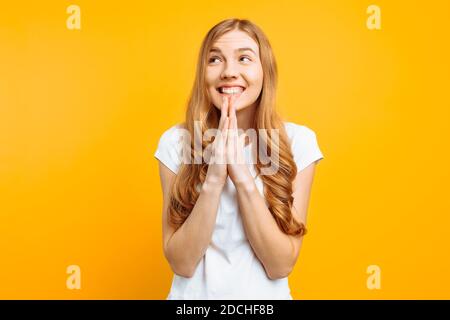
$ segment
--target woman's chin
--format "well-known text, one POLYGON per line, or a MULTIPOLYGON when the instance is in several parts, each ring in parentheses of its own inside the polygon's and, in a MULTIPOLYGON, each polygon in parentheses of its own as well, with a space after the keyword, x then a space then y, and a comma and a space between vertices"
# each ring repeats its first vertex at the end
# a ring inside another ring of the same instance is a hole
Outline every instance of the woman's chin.
MULTIPOLYGON (((242 101, 238 101, 236 105, 235 103, 236 111, 242 110, 248 106, 242 101)), ((221 94, 220 100, 217 102, 221 102, 219 103, 213 103, 213 104, 217 109, 221 110, 222 96, 221 94)), ((240 99, 239 98, 240 95, 236 96, 236 99, 240 99)))
POLYGON ((232 97, 235 99, 233 100, 238 100, 241 96, 244 93, 243 92, 239 93, 231 94, 219 93, 220 97, 220 101, 221 99, 222 101, 223 97, 227 97, 228 98, 232 97))

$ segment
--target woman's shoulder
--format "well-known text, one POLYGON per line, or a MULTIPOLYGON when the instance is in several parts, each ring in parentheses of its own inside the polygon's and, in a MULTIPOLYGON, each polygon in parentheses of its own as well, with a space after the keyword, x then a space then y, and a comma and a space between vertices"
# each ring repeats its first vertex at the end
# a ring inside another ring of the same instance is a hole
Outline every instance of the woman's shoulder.
POLYGON ((176 123, 167 128, 165 128, 160 137, 160 141, 169 142, 178 142, 183 133, 186 129, 185 128, 185 124, 183 123, 176 123))
POLYGON ((286 132, 288 136, 291 140, 306 139, 310 138, 309 139, 317 137, 315 131, 308 126, 288 121, 284 121, 284 125, 286 132))
POLYGON ((184 128, 184 124, 179 123, 170 126, 163 131, 160 137, 157 148, 153 155, 176 174, 181 163, 182 159, 182 145, 184 128))
POLYGON ((284 122, 286 132, 288 136, 291 141, 291 147, 296 164, 299 171, 305 168, 313 162, 318 160, 323 159, 323 155, 317 141, 316 133, 309 126, 303 125, 298 124, 293 122, 284 122))

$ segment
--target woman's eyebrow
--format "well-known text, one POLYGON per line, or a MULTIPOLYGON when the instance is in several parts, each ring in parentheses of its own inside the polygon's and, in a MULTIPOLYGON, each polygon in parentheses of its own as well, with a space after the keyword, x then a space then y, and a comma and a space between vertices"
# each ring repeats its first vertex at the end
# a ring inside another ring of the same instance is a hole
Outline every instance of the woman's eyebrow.
MULTIPOLYGON (((253 54, 257 55, 255 51, 252 48, 248 47, 245 47, 241 48, 235 49, 235 52, 238 52, 249 51, 253 52, 253 54)), ((214 48, 211 48, 210 53, 213 52, 215 52, 222 53, 220 49, 216 47, 212 47, 214 48)))

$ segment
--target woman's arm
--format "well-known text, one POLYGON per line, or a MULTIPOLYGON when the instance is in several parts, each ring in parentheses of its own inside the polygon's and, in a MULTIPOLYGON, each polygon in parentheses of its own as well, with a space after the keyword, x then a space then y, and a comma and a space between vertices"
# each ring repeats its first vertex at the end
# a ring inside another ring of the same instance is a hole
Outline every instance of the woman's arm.
MULTIPOLYGON (((244 226, 248 239, 255 253, 263 265, 269 278, 272 280, 287 277, 292 270, 298 257, 303 237, 296 237, 285 234, 279 227, 266 205, 263 197, 258 190, 253 179, 250 179, 245 182, 235 184, 237 192, 237 196, 244 226)), ((313 163, 306 168, 298 173, 294 183, 294 207, 293 214, 297 221, 301 221, 306 224, 306 216, 316 163, 313 163)))
POLYGON ((228 105, 228 100, 223 96, 223 103, 221 109, 221 115, 218 128, 219 130, 212 144, 212 154, 205 179, 193 209, 182 225, 175 231, 173 227, 168 223, 167 209, 170 196, 170 186, 176 175, 162 164, 159 165, 162 186, 164 194, 163 205, 163 233, 164 253, 174 272, 185 277, 192 277, 200 260, 204 255, 211 241, 212 235, 214 230, 221 193, 227 180, 227 165, 224 161, 225 148, 228 137, 227 130, 229 123, 229 119, 227 115, 228 105))
POLYGON ((221 183, 211 183, 207 181, 203 184, 199 196, 193 209, 188 217, 182 225, 176 231, 173 227, 169 225, 167 212, 170 186, 176 175, 160 163, 160 175, 164 193, 163 210, 163 231, 164 253, 174 273, 184 277, 192 277, 199 262, 205 253, 209 245, 215 225, 218 207, 223 186, 221 183))

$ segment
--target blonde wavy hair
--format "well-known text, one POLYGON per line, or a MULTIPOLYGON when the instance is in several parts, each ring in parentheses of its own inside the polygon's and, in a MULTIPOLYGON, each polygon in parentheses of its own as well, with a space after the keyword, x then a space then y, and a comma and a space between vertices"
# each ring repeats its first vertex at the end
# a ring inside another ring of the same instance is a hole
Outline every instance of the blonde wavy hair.
MULTIPOLYGON (((253 127, 258 133, 260 129, 266 129, 265 142, 268 154, 272 154, 271 147, 278 139, 279 161, 278 170, 273 175, 260 175, 262 166, 258 152, 255 168, 257 174, 262 180, 264 187, 264 196, 268 204, 268 208, 282 231, 286 234, 291 235, 302 236, 306 234, 306 228, 303 223, 295 220, 292 213, 293 201, 293 182, 297 173, 297 168, 293 158, 289 141, 282 120, 275 111, 277 78, 277 67, 270 43, 261 29, 249 20, 235 19, 227 19, 215 25, 207 34, 202 43, 199 54, 194 83, 187 105, 187 110, 182 128, 188 131, 191 137, 194 137, 194 121, 199 121, 201 130, 201 135, 210 128, 218 128, 221 111, 212 104, 205 82, 205 76, 208 54, 215 41, 229 31, 238 30, 245 32, 259 45, 260 56, 263 72, 263 84, 261 92, 258 98, 253 127), (279 138, 271 140, 271 129, 279 129, 279 138)), ((171 188, 169 206, 169 223, 177 229, 182 225, 192 211, 199 196, 198 185, 204 182, 208 168, 208 163, 182 163, 171 188)), ((187 150, 191 150, 192 160, 194 157, 194 141, 191 141, 187 150)), ((211 142, 201 141, 203 151, 211 142)))

